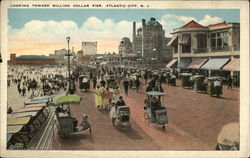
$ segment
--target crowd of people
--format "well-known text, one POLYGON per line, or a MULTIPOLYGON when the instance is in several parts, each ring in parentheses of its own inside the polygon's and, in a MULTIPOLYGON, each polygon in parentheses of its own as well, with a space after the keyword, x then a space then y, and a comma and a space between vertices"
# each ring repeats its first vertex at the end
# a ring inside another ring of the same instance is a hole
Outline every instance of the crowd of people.
POLYGON ((20 96, 27 96, 28 93, 30 98, 36 97, 40 96, 51 95, 57 92, 62 91, 66 91, 66 88, 68 83, 65 77, 66 76, 62 74, 64 68, 60 68, 52 66, 38 66, 34 67, 24 66, 9 66, 7 85, 8 87, 12 87, 16 86, 17 91, 20 96))

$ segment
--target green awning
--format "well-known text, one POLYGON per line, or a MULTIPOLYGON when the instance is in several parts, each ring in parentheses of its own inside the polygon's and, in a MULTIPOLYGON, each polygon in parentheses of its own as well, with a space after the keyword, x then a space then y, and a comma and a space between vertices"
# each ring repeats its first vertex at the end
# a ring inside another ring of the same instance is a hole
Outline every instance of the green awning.
POLYGON ((56 105, 69 104, 80 104, 81 100, 81 97, 76 95, 66 95, 68 96, 63 96, 57 99, 55 103, 56 105))

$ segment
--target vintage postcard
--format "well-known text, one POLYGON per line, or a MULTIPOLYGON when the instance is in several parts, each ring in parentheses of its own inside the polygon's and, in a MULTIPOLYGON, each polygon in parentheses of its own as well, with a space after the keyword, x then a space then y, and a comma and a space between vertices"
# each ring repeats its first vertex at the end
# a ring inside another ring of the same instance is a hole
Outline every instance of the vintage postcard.
POLYGON ((249 152, 249 4, 246 0, 237 2, 231 1, 121 1, 13 1, 1 1, 1 153, 2 157, 149 157, 249 157, 249 152))

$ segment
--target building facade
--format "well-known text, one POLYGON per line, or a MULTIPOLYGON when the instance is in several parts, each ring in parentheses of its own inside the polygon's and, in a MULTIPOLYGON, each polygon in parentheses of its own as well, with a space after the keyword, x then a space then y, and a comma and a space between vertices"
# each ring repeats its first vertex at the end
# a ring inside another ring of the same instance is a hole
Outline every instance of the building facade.
MULTIPOLYGON (((239 69, 240 47, 240 23, 228 23, 224 22, 212 25, 207 26, 203 26, 194 21, 192 21, 181 27, 174 30, 172 39, 167 44, 173 48, 173 59, 172 64, 177 62, 177 67, 180 71, 185 70, 192 70, 197 71, 203 73, 207 76, 234 76, 235 80, 239 81, 239 69), (234 67, 238 70, 228 69, 224 69, 222 68, 231 63, 231 65, 234 60, 234 67)), ((171 68, 171 64, 166 67, 171 68)))
MULTIPOLYGON (((147 23, 145 19, 142 19, 142 27, 136 29, 136 22, 133 22, 133 50, 134 54, 136 54, 141 57, 142 61, 148 63, 152 66, 152 63, 155 63, 160 64, 165 62, 169 60, 171 60, 171 58, 167 59, 167 57, 170 57, 172 53, 169 52, 167 47, 168 47, 166 41, 165 32, 162 27, 162 26, 155 18, 151 18, 147 23), (170 56, 165 54, 168 53, 170 54, 170 56)), ((169 47, 170 50, 172 48, 170 47, 169 47)))
POLYGON ((82 49, 83 55, 93 55, 97 54, 97 42, 82 42, 82 49))
POLYGON ((16 54, 11 54, 10 56, 10 60, 8 62, 9 65, 52 65, 57 64, 57 60, 54 58, 49 57, 45 56, 33 55, 22 55, 18 57, 16 57, 16 54))
POLYGON ((125 37, 123 38, 122 39, 119 45, 118 50, 119 54, 124 57, 128 56, 132 54, 133 54, 133 52, 132 43, 131 43, 129 38, 125 37))

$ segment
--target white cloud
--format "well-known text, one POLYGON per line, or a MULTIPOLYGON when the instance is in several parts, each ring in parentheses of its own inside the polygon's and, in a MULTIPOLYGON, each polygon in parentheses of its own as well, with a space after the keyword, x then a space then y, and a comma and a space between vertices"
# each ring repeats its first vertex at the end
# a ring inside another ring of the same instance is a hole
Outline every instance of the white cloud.
POLYGON ((201 20, 198 22, 202 25, 207 26, 211 24, 215 24, 218 23, 223 22, 223 19, 219 17, 212 17, 209 15, 205 15, 205 17, 201 20))
POLYGON ((176 16, 177 20, 182 21, 186 23, 187 23, 193 20, 196 21, 197 21, 197 19, 193 17, 181 16, 177 16, 177 18, 176 16))
MULTIPOLYGON (((131 39, 132 33, 132 22, 127 21, 123 20, 124 21, 115 22, 111 19, 101 20, 95 17, 90 17, 84 22, 79 29, 74 21, 48 21, 32 20, 25 24, 23 28, 19 29, 14 29, 9 26, 9 43, 10 47, 27 47, 24 45, 29 45, 32 43, 64 43, 66 42, 65 38, 70 35, 72 44, 74 43, 78 43, 77 46, 73 46, 78 50, 81 49, 81 41, 97 41, 98 43, 100 53, 104 51, 117 51, 120 40, 124 37, 130 37, 131 39), (101 50, 106 47, 112 50, 101 50), (114 45, 113 48, 112 49, 110 45, 114 45)), ((52 49, 50 53, 54 53, 52 49)), ((61 49, 60 47, 56 49, 61 49)))
POLYGON ((189 22, 193 20, 204 26, 209 26, 207 25, 218 23, 223 21, 223 19, 219 17, 213 17, 209 15, 205 15, 203 19, 199 21, 194 17, 188 16, 179 16, 172 14, 167 14, 163 16, 162 16, 160 20, 160 22, 165 30, 166 34, 166 36, 171 36, 171 34, 169 33, 173 32, 173 29, 182 27, 184 25, 189 22))
MULTIPOLYGON (((53 53, 54 49, 59 49, 66 44, 66 37, 69 36, 71 37, 71 45, 77 50, 81 49, 81 41, 98 41, 98 52, 102 53, 105 51, 113 51, 117 52, 118 46, 121 38, 125 37, 129 37, 132 42, 132 31, 133 28, 132 21, 121 20, 123 21, 114 22, 112 19, 101 20, 96 17, 91 17, 84 21, 81 27, 78 27, 74 21, 48 21, 32 20, 25 24, 23 28, 19 29, 8 27, 9 31, 9 46, 13 50, 20 50, 24 52, 27 50, 21 48, 26 48, 30 50, 33 48, 39 50, 37 46, 41 45, 45 46, 49 45, 51 51, 48 53, 53 53), (49 44, 50 43, 55 43, 55 46, 49 44), (60 43, 60 45, 56 45, 56 43, 60 43)), ((198 21, 195 17, 187 16, 179 16, 172 14, 166 14, 158 20, 162 25, 166 33, 166 36, 171 36, 170 32, 173 32, 173 29, 178 28, 184 25, 192 20, 198 21)), ((223 21, 223 19, 219 17, 213 17, 209 15, 205 15, 203 19, 197 22, 205 26, 223 21)), ((136 23, 138 29, 141 25, 141 22, 136 23)), ((46 47, 46 52, 50 49, 46 47)))
POLYGON ((191 21, 192 20, 198 21, 197 20, 197 19, 193 17, 185 16, 179 16, 172 14, 167 14, 163 16, 162 16, 160 20, 160 22, 163 26, 164 30, 165 28, 166 36, 171 36, 171 34, 169 33, 173 32, 173 29, 178 28, 191 21))

